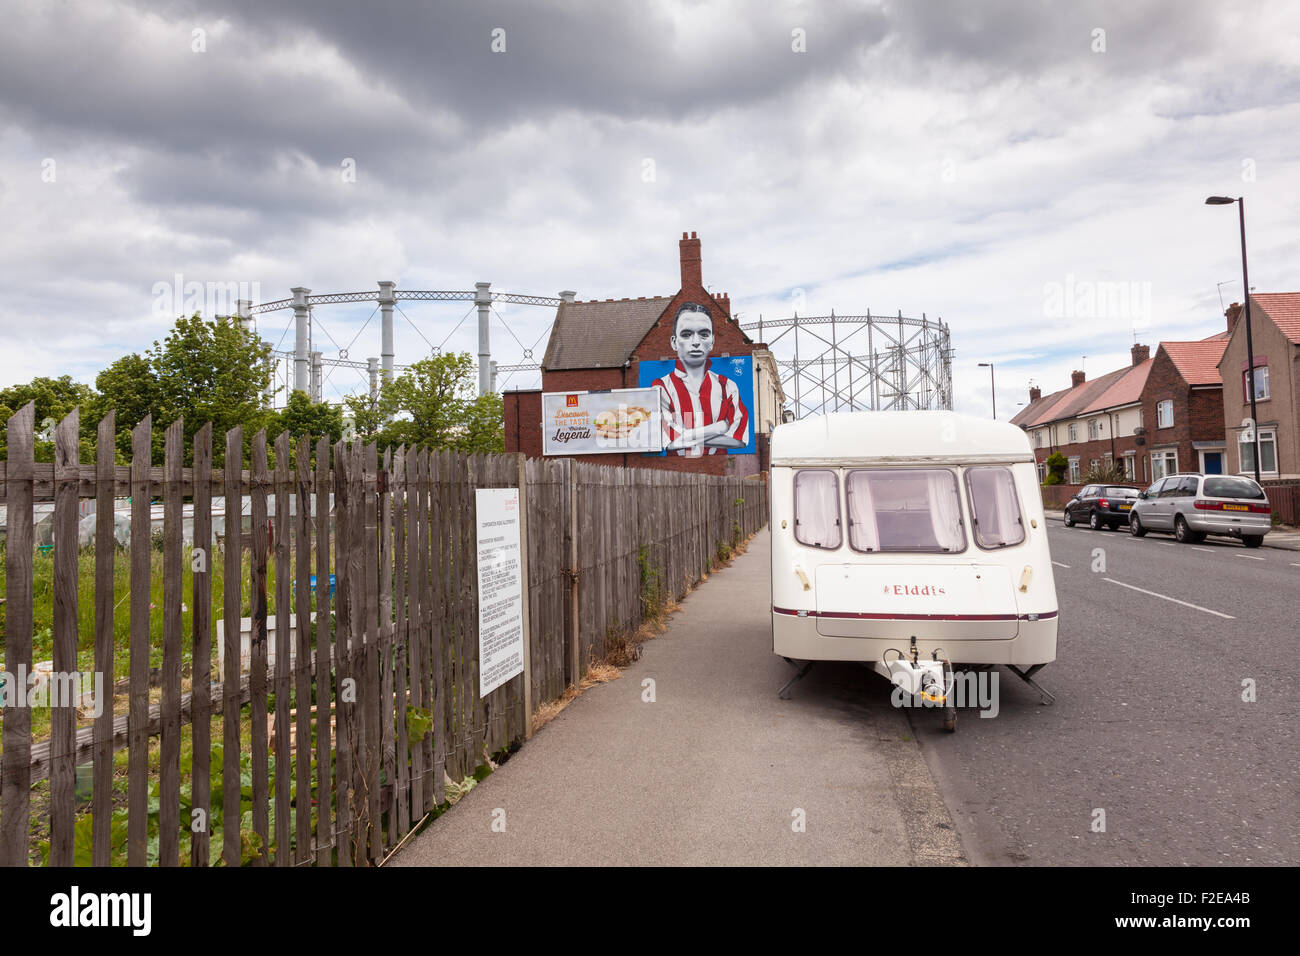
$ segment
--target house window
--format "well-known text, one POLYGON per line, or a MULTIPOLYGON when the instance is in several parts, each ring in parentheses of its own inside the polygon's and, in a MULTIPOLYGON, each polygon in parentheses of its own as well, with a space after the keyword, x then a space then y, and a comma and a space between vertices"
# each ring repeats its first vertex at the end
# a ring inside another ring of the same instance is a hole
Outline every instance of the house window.
POLYGON ((1036 442, 1036 448, 1042 448, 1044 442, 1042 429, 1035 432, 1036 442))
POLYGON ((1173 408, 1173 404, 1172 400, 1165 400, 1157 404, 1157 428, 1164 428, 1172 427, 1174 423, 1173 408))
POLYGON ((1079 458, 1077 457, 1071 457, 1069 460, 1069 484, 1079 484, 1081 480, 1079 458))
POLYGON ((1127 455, 1123 457, 1125 478, 1133 481, 1136 477, 1135 472, 1135 460, 1133 455, 1127 455))
POLYGON ((1068 427, 1068 439, 1070 443, 1077 442, 1077 423, 1070 423, 1068 427))
MULTIPOLYGON (((1254 369, 1255 387, 1255 400, 1260 401, 1267 400, 1269 396, 1269 366, 1259 366, 1254 369)), ((1243 379, 1243 401, 1250 402, 1249 385, 1250 373, 1248 369, 1242 373, 1243 379)))
POLYGON ((1137 428, 1144 428, 1144 409, 1139 407, 1138 412, 1139 419, 1137 428))
POLYGON ((1168 475, 1177 473, 1178 469, 1176 449, 1157 452, 1153 452, 1151 456, 1153 481, 1168 475))
POLYGON ((1037 466, 1039 484, 1041 484, 1045 482, 1047 476, 1045 463, 1039 462, 1037 466))
POLYGON ((1089 440, 1097 440, 1100 436, 1100 430, 1101 423, 1099 419, 1092 419, 1088 421, 1089 440))
MULTIPOLYGON (((1261 429, 1258 433, 1258 439, 1260 451, 1260 473, 1277 473, 1276 443, 1276 436, 1274 431, 1261 429)), ((1241 463, 1241 472, 1253 474, 1254 470, 1254 443, 1239 442, 1239 459, 1241 463)))
POLYGON ((1104 465, 1105 469, 1109 471, 1113 466, 1113 457, 1111 453, 1107 452, 1104 456, 1104 465))
POLYGON ((796 473, 794 484, 795 510, 795 537, 797 542, 808 546, 833 550, 839 548, 841 543, 841 523, 838 478, 835 472, 827 470, 802 470, 796 473))

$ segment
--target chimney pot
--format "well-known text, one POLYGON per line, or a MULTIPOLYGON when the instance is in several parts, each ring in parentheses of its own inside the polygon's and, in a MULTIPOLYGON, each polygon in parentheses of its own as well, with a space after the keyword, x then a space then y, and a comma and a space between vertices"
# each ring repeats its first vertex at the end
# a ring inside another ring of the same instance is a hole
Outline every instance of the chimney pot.
POLYGON ((1077 387, 1083 384, 1086 380, 1085 372, 1077 370, 1072 372, 1071 378, 1072 382, 1072 387, 1077 387))
POLYGON ((1041 389, 1036 386, 1031 386, 1029 390, 1029 396, 1031 404, 1041 399, 1041 389))

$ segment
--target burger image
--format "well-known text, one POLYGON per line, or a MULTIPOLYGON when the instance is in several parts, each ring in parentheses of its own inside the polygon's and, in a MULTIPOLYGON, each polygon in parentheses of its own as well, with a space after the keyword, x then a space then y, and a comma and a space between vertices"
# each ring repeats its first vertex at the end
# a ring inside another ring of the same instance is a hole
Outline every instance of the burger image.
POLYGON ((650 410, 641 406, 620 406, 616 409, 608 409, 596 415, 593 423, 598 436, 605 439, 624 440, 638 427, 650 419, 650 410))

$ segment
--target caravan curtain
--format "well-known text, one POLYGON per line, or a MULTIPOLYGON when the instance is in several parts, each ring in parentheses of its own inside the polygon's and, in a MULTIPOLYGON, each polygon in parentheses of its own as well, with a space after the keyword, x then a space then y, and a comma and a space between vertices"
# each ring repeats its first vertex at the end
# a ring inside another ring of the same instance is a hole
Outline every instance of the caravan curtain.
POLYGON ((976 542, 980 547, 988 549, 1010 546, 1021 543, 1026 535, 1011 470, 1004 466, 971 468, 967 473, 967 481, 976 528, 976 542))
POLYGON ((859 471, 850 473, 847 480, 848 511, 850 524, 850 547, 857 551, 880 551, 880 539, 869 473, 859 471))
POLYGON ((838 549, 841 543, 841 530, 838 479, 836 472, 825 470, 802 470, 796 473, 794 485, 795 495, 795 538, 799 543, 809 546, 828 549, 838 549))
POLYGON ((940 548, 954 552, 963 551, 965 546, 965 537, 962 526, 961 511, 954 477, 951 472, 945 470, 925 471, 927 483, 931 521, 934 534, 940 548))

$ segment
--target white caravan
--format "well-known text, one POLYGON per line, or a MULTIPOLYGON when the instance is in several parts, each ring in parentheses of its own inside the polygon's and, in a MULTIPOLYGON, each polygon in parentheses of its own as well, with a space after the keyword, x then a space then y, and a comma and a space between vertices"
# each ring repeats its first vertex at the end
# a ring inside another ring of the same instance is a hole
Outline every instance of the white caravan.
POLYGON ((1014 425, 942 411, 886 411, 831 414, 777 426, 772 435, 770 472, 773 650, 801 670, 781 691, 782 696, 817 661, 857 661, 869 664, 905 691, 944 706, 946 728, 956 729, 952 665, 1004 665, 1036 688, 1048 704, 1052 696, 1031 680, 1033 674, 1056 657, 1058 604, 1034 457, 1027 434, 1014 425))

